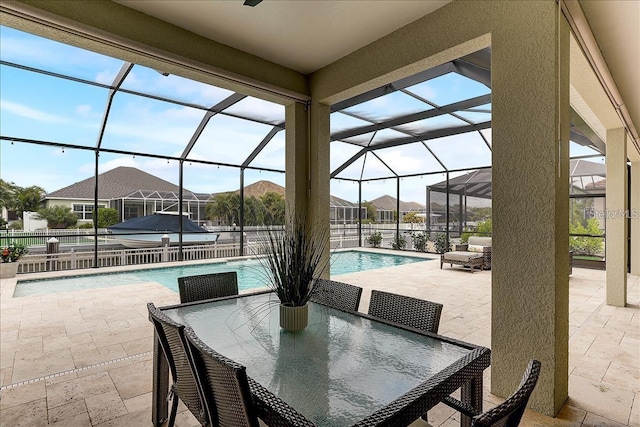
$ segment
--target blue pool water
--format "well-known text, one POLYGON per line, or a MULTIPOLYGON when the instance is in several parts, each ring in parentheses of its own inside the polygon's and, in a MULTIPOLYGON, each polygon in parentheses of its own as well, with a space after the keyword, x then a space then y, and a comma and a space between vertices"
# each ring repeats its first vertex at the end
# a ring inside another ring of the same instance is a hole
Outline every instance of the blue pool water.
MULTIPOLYGON (((178 293, 177 277, 228 271, 237 271, 239 291, 263 287, 267 285, 264 271, 259 261, 254 259, 248 259, 206 264, 178 266, 140 270, 127 272, 84 275, 53 279, 19 280, 15 288, 14 297, 36 295, 76 290, 102 288, 135 283, 156 282, 178 293)), ((425 258, 356 251, 346 251, 331 253, 331 276, 388 267, 430 260, 425 258)))

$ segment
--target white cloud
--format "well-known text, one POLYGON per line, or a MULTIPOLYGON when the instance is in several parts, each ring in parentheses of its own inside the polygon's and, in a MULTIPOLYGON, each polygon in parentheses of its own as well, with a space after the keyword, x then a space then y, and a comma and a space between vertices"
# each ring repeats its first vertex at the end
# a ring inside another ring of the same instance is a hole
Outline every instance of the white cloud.
POLYGON ((0 110, 33 120, 51 123, 67 123, 68 119, 56 115, 43 112, 32 108, 25 105, 4 100, 0 100, 0 110))
POLYGON ((113 81, 117 74, 116 72, 109 70, 104 70, 102 71, 97 73, 97 74, 94 80, 97 83, 108 85, 112 85, 113 81))
POLYGON ((78 105, 76 108, 76 112, 78 115, 86 117, 93 116, 92 111, 92 106, 88 104, 81 104, 83 105, 78 105))

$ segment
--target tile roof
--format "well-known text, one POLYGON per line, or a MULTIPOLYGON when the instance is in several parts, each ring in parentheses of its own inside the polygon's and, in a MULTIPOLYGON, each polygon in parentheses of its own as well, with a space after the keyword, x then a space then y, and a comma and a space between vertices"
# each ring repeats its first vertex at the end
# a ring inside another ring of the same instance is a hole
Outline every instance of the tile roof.
MULTIPOLYGON (((384 195, 370 201, 377 209, 392 211, 395 211, 397 206, 396 203, 396 198, 389 195, 384 195)), ((401 200, 400 203, 400 211, 402 212, 414 210, 424 210, 425 206, 417 202, 405 202, 401 200)))
MULTIPOLYGON (((98 199, 112 199, 125 197, 139 190, 148 191, 173 192, 178 194, 179 186, 133 167, 127 167, 121 166, 98 175, 99 190, 98 199)), ((94 176, 86 179, 47 194, 46 198, 64 198, 87 199, 93 198, 95 182, 94 176)), ((183 193, 191 197, 192 193, 185 188, 183 193)))

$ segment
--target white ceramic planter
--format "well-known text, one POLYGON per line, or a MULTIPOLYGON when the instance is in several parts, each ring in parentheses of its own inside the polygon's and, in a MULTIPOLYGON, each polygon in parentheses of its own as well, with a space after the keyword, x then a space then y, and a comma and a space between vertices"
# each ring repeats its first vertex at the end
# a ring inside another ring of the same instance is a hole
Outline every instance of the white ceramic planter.
POLYGON ((280 303, 280 326, 285 330, 292 332, 303 330, 308 325, 308 305, 306 304, 302 306, 287 306, 280 303))

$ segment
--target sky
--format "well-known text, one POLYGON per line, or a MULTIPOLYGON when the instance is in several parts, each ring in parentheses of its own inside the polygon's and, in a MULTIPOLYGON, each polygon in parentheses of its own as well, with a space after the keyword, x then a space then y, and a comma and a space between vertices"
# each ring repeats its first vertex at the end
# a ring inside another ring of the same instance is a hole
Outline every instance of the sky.
MULTIPOLYGON (((231 91, 172 75, 166 76, 155 70, 135 65, 124 81, 123 88, 179 100, 199 108, 118 92, 114 99, 100 146, 110 149, 179 157, 208 108, 231 95, 231 91)), ((0 133, 3 137, 22 138, 94 147, 99 139, 101 124, 108 99, 109 89, 0 65, 0 133)), ((184 187, 192 192, 212 193, 239 189, 240 171, 236 168, 206 165, 193 161, 200 159, 227 164, 241 164, 273 127, 284 120, 284 106, 249 97, 225 111, 241 116, 249 115, 267 121, 270 125, 218 114, 211 118, 194 146, 184 167, 184 187)), ((3 139, 0 143, 0 177, 23 187, 38 185, 51 192, 92 176, 95 170, 95 157, 92 151, 27 144, 3 139)), ((103 85, 110 85, 123 65, 123 61, 0 26, 0 59, 6 61, 70 76, 103 85)), ((389 167, 401 175, 443 170, 441 166, 422 143, 385 149, 359 159, 338 176, 346 178, 375 178, 392 176, 389 167)), ((449 169, 482 167, 491 165, 491 150, 477 132, 428 141, 429 150, 449 169)), ((491 92, 484 85, 451 73, 408 88, 415 94, 440 106, 491 92)), ((395 92, 344 110, 373 120, 383 120, 432 107, 402 92, 395 92)), ((102 152, 99 158, 99 173, 120 166, 133 166, 178 185, 178 161, 102 152)), ((284 131, 280 131, 250 165, 284 171, 284 131)), ((444 172, 423 177, 402 179, 400 200, 425 203, 426 186, 445 179, 444 172)), ((396 179, 386 179, 362 184, 362 200, 370 200, 386 194, 396 196, 396 179)), ((451 116, 445 115, 400 126, 406 130, 416 132, 466 123, 451 116)), ((352 145, 334 140, 330 153, 332 171, 361 149, 352 145)), ((331 194, 355 203, 358 198, 358 185, 348 181, 331 180, 331 194)), ((331 114, 331 132, 371 124, 338 111, 331 114)), ((245 185, 261 180, 268 180, 284 186, 284 173, 246 170, 245 185)), ((353 139, 378 142, 407 135, 393 130, 357 136, 353 139)), ((490 120, 490 113, 466 112, 464 117, 475 122, 490 120)), ((595 153, 572 143, 572 156, 595 153)), ((491 129, 481 131, 490 146, 491 129)), ((488 104, 477 109, 489 111, 492 105, 488 104)))

